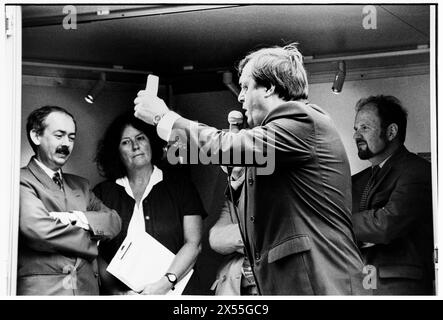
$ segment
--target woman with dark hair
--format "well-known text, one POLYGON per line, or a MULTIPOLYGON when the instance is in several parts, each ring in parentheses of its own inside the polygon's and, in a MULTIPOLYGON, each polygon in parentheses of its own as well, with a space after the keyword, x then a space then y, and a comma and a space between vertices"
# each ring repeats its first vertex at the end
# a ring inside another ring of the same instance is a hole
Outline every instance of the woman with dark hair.
MULTIPOLYGON (((147 285, 141 293, 146 294, 165 294, 192 269, 201 249, 202 219, 206 214, 194 186, 183 176, 166 172, 157 167, 162 154, 162 143, 155 132, 155 128, 137 119, 131 114, 123 114, 114 120, 107 130, 103 139, 99 145, 96 160, 100 172, 107 180, 97 185, 94 189, 95 194, 109 207, 117 211, 122 219, 122 230, 119 236, 109 242, 100 245, 100 256, 105 263, 109 263, 128 234, 135 234, 139 232, 147 232, 177 256, 173 261, 162 277, 155 282, 147 285)), ((103 293, 120 294, 131 293, 130 289, 110 274, 104 271, 101 273, 103 293)))

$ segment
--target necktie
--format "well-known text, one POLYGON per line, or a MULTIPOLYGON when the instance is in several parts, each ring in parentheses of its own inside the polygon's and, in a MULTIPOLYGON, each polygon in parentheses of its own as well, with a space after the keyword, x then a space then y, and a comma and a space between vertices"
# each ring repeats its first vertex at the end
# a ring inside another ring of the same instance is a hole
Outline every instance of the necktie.
POLYGON ((258 295, 257 287, 255 281, 254 275, 252 269, 252 268, 247 257, 245 256, 243 261, 242 268, 242 273, 243 275, 241 283, 242 291, 242 295, 258 295))
POLYGON ((252 268, 246 255, 243 261, 242 268, 243 274, 248 281, 248 282, 252 284, 256 282, 255 281, 253 273, 252 268))
POLYGON ((372 168, 372 171, 371 176, 363 191, 362 196, 360 202, 359 211, 363 211, 368 209, 368 196, 371 189, 372 189, 376 182, 376 176, 380 169, 381 168, 377 165, 372 168))
POLYGON ((53 177, 53 181, 59 186, 60 190, 63 190, 63 183, 61 179, 60 174, 57 172, 55 172, 53 177))

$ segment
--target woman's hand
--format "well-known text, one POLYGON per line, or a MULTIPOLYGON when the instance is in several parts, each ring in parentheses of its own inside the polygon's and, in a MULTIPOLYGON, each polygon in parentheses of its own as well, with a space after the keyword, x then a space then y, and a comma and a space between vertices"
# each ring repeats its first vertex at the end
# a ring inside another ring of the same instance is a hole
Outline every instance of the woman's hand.
POLYGON ((143 290, 140 294, 145 295, 163 295, 167 294, 172 287, 172 285, 166 277, 162 277, 161 279, 156 282, 148 284, 143 290))

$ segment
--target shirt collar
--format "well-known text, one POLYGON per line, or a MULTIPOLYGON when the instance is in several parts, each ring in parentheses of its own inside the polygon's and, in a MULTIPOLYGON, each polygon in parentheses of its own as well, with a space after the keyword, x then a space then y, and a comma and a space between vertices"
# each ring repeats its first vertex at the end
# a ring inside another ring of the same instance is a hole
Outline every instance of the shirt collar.
MULTIPOLYGON (((148 184, 143 195, 142 200, 146 198, 150 191, 152 190, 153 186, 159 183, 163 180, 163 171, 154 165, 153 167, 153 171, 152 173, 148 184)), ((124 177, 117 179, 116 179, 115 183, 125 188, 126 193, 133 198, 134 198, 132 190, 130 186, 128 177, 124 175, 124 177)))
POLYGON ((378 165, 381 169, 387 161, 391 158, 392 154, 390 155, 384 160, 380 163, 378 165))
POLYGON ((52 179, 53 179, 55 173, 58 172, 61 180, 62 178, 63 180, 61 169, 55 171, 49 168, 41 162, 35 157, 34 158, 34 159, 38 166, 52 179))

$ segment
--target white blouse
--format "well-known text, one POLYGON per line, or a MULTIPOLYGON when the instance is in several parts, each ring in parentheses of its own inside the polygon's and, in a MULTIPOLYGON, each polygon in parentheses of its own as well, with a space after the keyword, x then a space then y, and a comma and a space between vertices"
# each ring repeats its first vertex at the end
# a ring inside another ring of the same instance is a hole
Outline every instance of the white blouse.
MULTIPOLYGON (((160 183, 163 179, 163 174, 162 170, 154 166, 148 185, 146 187, 139 205, 135 204, 133 212, 128 228, 128 235, 135 233, 141 232, 145 232, 145 219, 149 219, 149 216, 144 217, 143 200, 148 196, 152 189, 154 185, 160 183)), ((115 183, 124 187, 127 194, 134 199, 134 196, 128 180, 127 176, 116 180, 115 183)))

